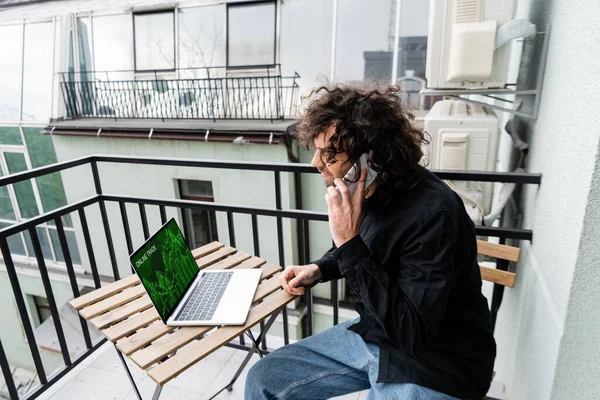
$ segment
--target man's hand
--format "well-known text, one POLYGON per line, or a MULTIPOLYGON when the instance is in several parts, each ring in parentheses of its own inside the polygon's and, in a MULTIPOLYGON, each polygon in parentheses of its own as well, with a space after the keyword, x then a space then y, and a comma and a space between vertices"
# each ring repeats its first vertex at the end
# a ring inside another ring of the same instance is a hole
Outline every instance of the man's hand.
POLYGON ((357 188, 353 196, 350 195, 348 188, 345 184, 342 179, 334 179, 335 188, 330 186, 325 197, 328 205, 329 225, 331 235, 336 247, 340 247, 345 243, 359 234, 359 230, 361 222, 362 204, 365 194, 366 170, 363 170, 360 178, 357 184, 357 188))
POLYGON ((288 266, 283 272, 280 277, 280 283, 286 292, 293 295, 304 295, 305 287, 322 278, 322 274, 319 268, 316 264, 308 264, 310 265, 296 266, 288 266))

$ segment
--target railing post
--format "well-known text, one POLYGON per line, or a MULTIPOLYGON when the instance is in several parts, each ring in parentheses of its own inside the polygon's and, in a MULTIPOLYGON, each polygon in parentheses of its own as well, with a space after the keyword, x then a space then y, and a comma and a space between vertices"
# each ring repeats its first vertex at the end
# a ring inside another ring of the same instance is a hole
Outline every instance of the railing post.
MULTIPOLYGON (((278 246, 279 258, 280 266, 285 269, 285 259, 283 237, 282 217, 277 215, 276 219, 277 223, 277 230, 278 246)), ((281 191, 280 171, 274 171, 275 184, 276 206, 277 211, 282 209, 281 191)), ((287 305, 283 309, 283 319, 284 341, 285 345, 289 344, 289 327, 288 322, 287 305)))
MULTIPOLYGON (((104 199, 100 197, 99 204, 100 210, 106 238, 113 274, 115 280, 119 280, 120 276, 116 259, 114 247, 113 243, 104 199)), ((94 158, 90 162, 91 167, 96 190, 96 193, 102 197, 102 192, 99 173, 98 170, 97 162, 94 158)))
POLYGON ((2 237, 0 240, 0 248, 6 269, 12 288, 16 303, 21 319, 22 325, 36 370, 39 379, 41 384, 45 384, 48 382, 35 337, 28 314, 23 295, 15 268, 6 238, 2 237))
POLYGON ((18 400, 19 396, 13 379, 12 372, 5 353, 1 340, 0 341, 0 365, 4 378, 5 383, 11 400, 18 400))
POLYGON ((70 366, 72 364, 62 325, 48 272, 45 262, 36 228, 35 226, 28 229, 30 235, 41 278, 45 291, 46 297, 50 306, 51 314, 60 348, 62 353, 63 359, 66 366, 70 366))
MULTIPOLYGON (((57 217, 54 221, 57 229, 58 236, 66 266, 74 299, 80 296, 80 292, 78 287, 71 256, 62 222, 61 217, 57 217)), ((80 323, 85 342, 88 349, 92 348, 91 340, 86 320, 83 317, 79 316, 80 323)))

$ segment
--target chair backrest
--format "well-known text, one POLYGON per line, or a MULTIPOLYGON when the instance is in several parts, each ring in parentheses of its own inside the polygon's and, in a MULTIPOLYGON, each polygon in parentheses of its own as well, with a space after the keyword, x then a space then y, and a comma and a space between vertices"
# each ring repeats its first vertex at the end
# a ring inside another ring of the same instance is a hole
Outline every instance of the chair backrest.
MULTIPOLYGON (((516 262, 519 258, 520 254, 520 249, 516 247, 492 243, 485 241, 477 240, 478 254, 489 256, 498 259, 516 262)), ((494 283, 509 287, 514 287, 516 275, 515 273, 487 267, 480 266, 482 279, 494 283)))

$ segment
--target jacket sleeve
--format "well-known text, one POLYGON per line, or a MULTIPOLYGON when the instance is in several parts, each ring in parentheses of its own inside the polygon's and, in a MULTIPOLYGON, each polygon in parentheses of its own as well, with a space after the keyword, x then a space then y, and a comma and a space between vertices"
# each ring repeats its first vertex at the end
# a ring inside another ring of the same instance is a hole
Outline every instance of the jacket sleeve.
POLYGON ((318 282, 326 282, 335 279, 340 279, 342 276, 338 267, 336 263, 333 258, 333 254, 336 249, 335 245, 328 251, 324 254, 322 258, 313 262, 313 263, 317 265, 321 271, 322 275, 322 279, 318 282))
POLYGON ((334 251, 333 256, 343 276, 362 301, 367 314, 385 333, 391 344, 408 354, 412 354, 420 341, 425 340, 435 333, 444 314, 448 297, 454 282, 455 272, 453 263, 456 244, 456 219, 447 211, 438 211, 422 219, 409 228, 401 243, 392 243, 390 247, 391 255, 385 267, 370 257, 370 251, 358 235, 334 251))

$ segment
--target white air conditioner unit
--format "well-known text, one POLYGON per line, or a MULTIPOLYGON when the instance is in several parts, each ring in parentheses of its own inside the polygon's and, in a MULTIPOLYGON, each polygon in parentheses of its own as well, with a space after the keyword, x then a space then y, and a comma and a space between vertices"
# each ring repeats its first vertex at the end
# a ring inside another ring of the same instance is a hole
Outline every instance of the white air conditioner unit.
POLYGON ((507 45, 497 48, 496 36, 498 28, 512 20, 515 0, 430 0, 430 7, 426 73, 428 88, 439 89, 504 88, 508 64, 509 50, 507 45))
MULTIPOLYGON (((499 137, 500 131, 498 118, 492 110, 479 105, 467 103, 455 100, 445 100, 436 102, 425 118, 424 129, 429 134, 430 143, 423 148, 424 154, 424 161, 428 163, 427 168, 450 171, 495 171, 497 159, 499 137)), ((480 223, 483 216, 491 211, 493 191, 493 183, 448 181, 449 185, 462 197, 470 216, 476 223, 480 223)))

